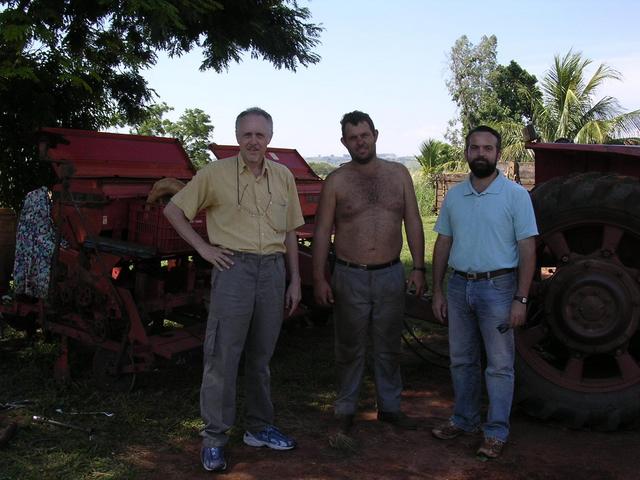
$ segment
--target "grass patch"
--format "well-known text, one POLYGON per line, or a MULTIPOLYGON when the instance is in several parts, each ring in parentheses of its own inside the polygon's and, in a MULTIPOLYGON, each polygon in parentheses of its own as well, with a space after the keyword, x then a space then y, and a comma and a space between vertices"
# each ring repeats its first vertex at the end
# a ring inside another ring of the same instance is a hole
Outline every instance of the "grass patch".
MULTIPOLYGON (((437 235, 433 230, 437 216, 433 215, 422 217, 425 239, 425 265, 427 269, 426 278, 430 284, 432 271, 431 264, 431 258, 433 249, 437 235)), ((403 246, 400 257, 407 273, 412 269, 413 262, 406 239, 406 235, 403 230, 404 241, 403 242, 403 246)))
POLYGON ((185 439, 193 439, 197 434, 200 423, 198 404, 200 371, 197 365, 170 366, 160 372, 151 372, 142 376, 140 388, 128 394, 101 391, 89 375, 87 355, 75 351, 73 369, 74 379, 69 385, 59 385, 52 378, 53 363, 57 354, 57 344, 47 342, 38 335, 32 341, 7 328, 8 335, 0 340, 0 403, 9 403, 21 400, 29 400, 33 403, 24 408, 0 412, 8 420, 18 421, 19 427, 18 434, 0 454, 0 480, 11 479, 132 479, 141 471, 135 463, 123 459, 128 457, 130 451, 140 445, 150 448, 180 448, 185 439), (84 432, 32 421, 33 414, 86 428, 94 428, 96 432, 91 438, 84 432), (116 413, 112 418, 101 415, 76 415, 57 413, 57 408, 67 412, 95 412, 104 411, 116 413))
MULTIPOLYGON (((33 403, 24 408, 0 412, 0 418, 19 422, 18 433, 0 453, 0 480, 85 479, 122 479, 151 478, 157 473, 141 458, 138 452, 183 453, 199 442, 198 437, 202 424, 199 411, 199 390, 202 370, 200 358, 195 355, 184 363, 163 365, 159 370, 139 375, 133 392, 127 394, 102 391, 94 382, 88 369, 81 364, 84 356, 76 355, 72 366, 73 380, 69 385, 58 385, 51 376, 57 349, 57 344, 48 343, 38 334, 32 342, 9 328, 0 342, 0 404, 30 399, 33 403), (93 429, 97 432, 91 439, 83 432, 31 421, 33 414, 93 429), (57 408, 67 412, 113 412, 115 416, 59 414, 57 408)), ((333 361, 333 330, 330 324, 305 329, 299 324, 285 324, 272 364, 272 394, 279 426, 289 432, 318 432, 318 436, 324 435, 324 430, 318 428, 320 416, 330 416, 335 398, 335 371, 333 361)), ((243 375, 240 367, 237 426, 230 432, 232 446, 241 444, 243 432, 243 375)), ((198 459, 193 457, 193 466, 198 466, 198 459)))

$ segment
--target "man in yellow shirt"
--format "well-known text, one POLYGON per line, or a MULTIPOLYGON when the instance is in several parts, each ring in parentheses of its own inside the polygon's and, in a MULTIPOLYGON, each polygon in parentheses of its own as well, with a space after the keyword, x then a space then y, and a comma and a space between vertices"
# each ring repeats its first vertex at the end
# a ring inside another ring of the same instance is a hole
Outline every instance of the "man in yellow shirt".
POLYGON ((228 437, 226 433, 235 421, 236 382, 239 361, 244 347, 245 355, 246 425, 244 442, 251 446, 287 450, 295 447, 295 441, 282 433, 273 424, 273 406, 271 401, 269 364, 281 327, 285 306, 289 315, 297 306, 301 297, 301 290, 295 229, 304 223, 293 175, 286 167, 265 158, 266 149, 272 138, 273 124, 271 116, 261 108, 251 108, 239 114, 236 120, 236 137, 241 150, 238 156, 216 161, 200 170, 186 186, 174 196, 163 212, 177 231, 203 258, 212 264, 211 298, 204 349, 204 368, 200 399, 201 414, 205 424, 201 454, 202 466, 209 471, 224 471, 227 466, 224 450, 228 437), (195 232, 189 223, 200 210, 206 210, 208 242, 195 232), (289 283, 285 290, 285 258, 288 267, 289 283))

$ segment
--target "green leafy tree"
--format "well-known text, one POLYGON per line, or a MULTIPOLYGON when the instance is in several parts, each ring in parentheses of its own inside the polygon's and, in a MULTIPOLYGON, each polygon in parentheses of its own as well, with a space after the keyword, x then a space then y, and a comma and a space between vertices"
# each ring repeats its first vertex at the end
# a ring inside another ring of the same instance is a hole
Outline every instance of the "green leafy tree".
POLYGON ((130 132, 142 135, 167 136, 179 139, 194 166, 199 169, 211 161, 208 146, 212 142, 211 135, 214 129, 209 115, 200 109, 186 109, 175 123, 163 116, 174 109, 163 102, 159 104, 154 104, 147 109, 148 117, 142 122, 134 127, 130 132))
POLYGON ((532 120, 534 105, 542 98, 542 94, 537 85, 537 80, 535 76, 529 73, 513 60, 507 66, 499 65, 489 74, 489 88, 493 101, 484 103, 485 110, 479 114, 483 121, 489 123, 496 123, 506 121, 513 121, 519 123, 527 123, 532 120))
POLYGON ((168 136, 168 132, 171 128, 172 122, 163 116, 175 109, 164 102, 158 104, 153 104, 147 107, 145 117, 142 121, 135 125, 130 129, 130 133, 134 133, 139 135, 156 136, 168 136))
MULTIPOLYGON (((448 59, 450 74, 446 81, 446 85, 459 110, 462 131, 466 131, 480 123, 480 113, 487 108, 486 104, 495 101, 490 94, 490 75, 496 69, 497 39, 494 35, 482 37, 478 45, 473 45, 465 35, 457 39, 450 51, 448 59)), ((458 139, 453 143, 460 143, 458 139)))
POLYGON ((153 93, 140 72, 155 63, 157 51, 165 51, 171 56, 178 56, 197 48, 202 50, 203 58, 200 68, 221 71, 241 59, 244 52, 270 62, 277 68, 295 69, 319 62, 319 56, 312 51, 318 43, 321 27, 309 22, 310 10, 298 6, 294 0, 252 1, 222 0, 212 1, 190 0, 109 0, 91 1, 69 0, 0 0, 0 204, 18 207, 25 193, 41 184, 51 169, 38 161, 35 132, 43 126, 100 129, 119 124, 136 124, 145 119, 145 107, 152 99, 153 93))
POLYGON ((179 139, 196 168, 201 168, 211 161, 208 146, 212 142, 211 135, 214 128, 211 122, 210 116, 200 109, 196 108, 192 109, 186 109, 169 131, 170 136, 179 139))
POLYGON ((420 154, 415 157, 422 168, 412 174, 416 196, 420 210, 423 214, 430 213, 435 213, 435 202, 436 182, 443 172, 451 172, 466 171, 466 163, 463 156, 462 148, 447 143, 436 139, 428 139, 421 144, 420 149, 420 154))
POLYGON ((543 79, 542 84, 543 97, 536 105, 534 113, 534 123, 542 139, 546 141, 554 141, 559 138, 565 138, 578 143, 604 143, 620 141, 624 136, 638 136, 640 131, 640 110, 624 112, 615 98, 608 95, 596 100, 596 92, 608 80, 622 80, 619 72, 605 64, 600 64, 588 79, 585 70, 592 64, 591 60, 582 57, 581 53, 569 51, 565 56, 554 56, 554 63, 543 79))
POLYGON ((450 75, 447 81, 447 86, 451 95, 459 110, 459 118, 449 122, 445 137, 453 146, 463 149, 463 135, 472 128, 480 124, 491 125, 503 134, 503 158, 511 160, 531 160, 530 156, 524 148, 521 133, 523 126, 533 118, 534 105, 542 98, 536 77, 530 74, 513 60, 506 66, 497 64, 497 39, 494 35, 482 37, 478 45, 473 45, 465 35, 456 41, 449 54, 449 63, 450 75))

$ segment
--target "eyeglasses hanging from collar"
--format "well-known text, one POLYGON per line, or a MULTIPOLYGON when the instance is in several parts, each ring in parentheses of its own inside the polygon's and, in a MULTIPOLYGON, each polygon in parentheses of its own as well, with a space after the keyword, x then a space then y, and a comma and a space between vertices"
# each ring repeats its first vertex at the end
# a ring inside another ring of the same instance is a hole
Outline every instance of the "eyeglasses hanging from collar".
POLYGON ((256 212, 252 211, 246 206, 242 204, 242 201, 247 188, 248 188, 249 184, 244 185, 240 193, 240 178, 239 161, 239 157, 236 157, 236 171, 237 201, 238 209, 243 211, 249 215, 253 217, 261 217, 266 215, 266 211, 272 204, 272 196, 270 186, 270 182, 268 172, 264 176, 266 177, 267 185, 268 197, 268 201, 265 208, 261 211, 259 210, 256 198, 256 212))

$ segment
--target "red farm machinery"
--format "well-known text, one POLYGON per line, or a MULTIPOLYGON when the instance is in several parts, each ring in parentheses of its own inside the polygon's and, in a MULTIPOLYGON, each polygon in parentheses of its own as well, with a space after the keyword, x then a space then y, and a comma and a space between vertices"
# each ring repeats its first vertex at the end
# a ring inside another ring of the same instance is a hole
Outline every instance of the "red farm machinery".
MULTIPOLYGON (((42 133, 41 150, 44 160, 52 162, 59 181, 53 188, 53 220, 67 243, 58 250, 47 301, 16 297, 0 305, 4 319, 23 328, 36 325, 62 338, 62 351, 55 371, 61 376, 68 376, 67 349, 69 338, 94 348, 94 373, 106 382, 118 379, 126 381, 160 361, 201 347, 206 319, 210 267, 191 251, 161 215, 162 206, 146 204, 146 198, 156 180, 172 177, 186 182, 195 172, 179 142, 170 139, 46 128, 42 133)), ((609 430, 639 421, 640 411, 640 146, 529 143, 527 147, 535 153, 535 186, 531 192, 540 233, 537 242, 537 266, 526 325, 516 332, 516 399, 520 406, 535 417, 559 419, 576 427, 588 426, 609 430)), ((313 222, 322 182, 295 150, 272 148, 266 155, 290 168, 295 176, 306 224, 298 230, 304 306, 313 307, 310 256, 313 222)), ((433 321, 429 300, 413 298, 407 305, 408 314, 433 321)), ((212 149, 218 158, 236 155, 238 147, 214 145, 212 149)), ((203 217, 196 217, 194 227, 206 235, 203 217)))
POLYGON ((609 431, 638 421, 640 413, 640 146, 622 145, 586 145, 566 143, 526 143, 535 154, 535 186, 531 192, 540 234, 537 243, 537 271, 532 290, 526 326, 516 332, 517 361, 516 365, 517 399, 524 410, 537 417, 559 419, 576 427, 589 426, 609 431))
MULTIPOLYGON (((5 321, 27 331, 38 326, 62 339, 61 352, 55 367, 56 377, 69 377, 68 351, 69 339, 94 349, 93 370, 96 377, 108 385, 128 387, 137 373, 149 370, 159 359, 171 359, 185 352, 196 350, 202 345, 206 324, 211 268, 181 239, 162 214, 163 204, 147 204, 146 199, 155 182, 163 178, 173 178, 186 183, 196 172, 179 142, 173 139, 52 128, 41 130, 40 151, 42 160, 51 162, 58 180, 52 188, 52 220, 59 234, 51 270, 48 296, 40 299, 16 295, 13 299, 6 296, 0 310, 5 321)), ((269 158, 287 165, 295 175, 306 224, 298 231, 306 306, 311 288, 309 240, 313 229, 312 224, 322 182, 295 149, 274 149, 268 151, 269 158)), ((215 155, 232 156, 238 152, 237 147, 212 145, 215 155)), ((191 222, 197 232, 206 237, 205 219, 202 212, 191 222)))

